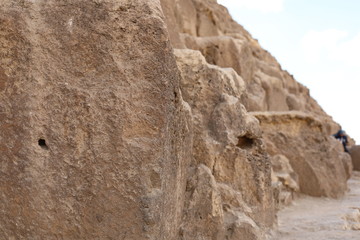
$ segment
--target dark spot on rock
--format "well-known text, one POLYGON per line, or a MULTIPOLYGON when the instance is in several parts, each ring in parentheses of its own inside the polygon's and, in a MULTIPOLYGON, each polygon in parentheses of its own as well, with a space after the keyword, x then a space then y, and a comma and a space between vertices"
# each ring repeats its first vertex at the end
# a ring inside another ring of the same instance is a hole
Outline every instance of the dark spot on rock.
POLYGON ((254 143, 254 140, 250 138, 245 136, 240 136, 242 137, 238 137, 238 142, 237 147, 244 149, 248 149, 252 147, 254 143))
POLYGON ((39 139, 38 142, 39 146, 42 148, 47 150, 48 148, 47 143, 46 145, 46 140, 44 139, 39 139))

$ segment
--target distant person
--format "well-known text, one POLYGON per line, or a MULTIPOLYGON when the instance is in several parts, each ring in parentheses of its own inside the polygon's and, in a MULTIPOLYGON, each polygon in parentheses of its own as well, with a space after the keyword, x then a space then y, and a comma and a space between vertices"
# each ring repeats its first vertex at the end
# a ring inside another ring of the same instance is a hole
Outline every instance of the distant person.
POLYGON ((335 134, 333 134, 334 137, 340 141, 341 141, 342 145, 343 145, 344 149, 345 152, 349 152, 347 148, 348 140, 346 134, 344 130, 340 130, 335 134))

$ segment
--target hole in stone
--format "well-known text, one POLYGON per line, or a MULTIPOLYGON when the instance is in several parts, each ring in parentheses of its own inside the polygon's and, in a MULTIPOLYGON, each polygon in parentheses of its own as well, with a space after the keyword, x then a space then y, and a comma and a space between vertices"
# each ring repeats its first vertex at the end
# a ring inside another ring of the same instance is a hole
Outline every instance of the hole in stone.
POLYGON ((174 93, 174 98, 173 102, 178 103, 178 95, 176 91, 172 92, 174 93))
POLYGON ((254 140, 250 138, 245 136, 240 136, 242 137, 238 137, 238 142, 237 147, 244 149, 248 149, 252 147, 254 143, 254 140))
POLYGON ((38 142, 39 146, 44 149, 48 149, 48 145, 47 147, 45 139, 39 139, 38 142))

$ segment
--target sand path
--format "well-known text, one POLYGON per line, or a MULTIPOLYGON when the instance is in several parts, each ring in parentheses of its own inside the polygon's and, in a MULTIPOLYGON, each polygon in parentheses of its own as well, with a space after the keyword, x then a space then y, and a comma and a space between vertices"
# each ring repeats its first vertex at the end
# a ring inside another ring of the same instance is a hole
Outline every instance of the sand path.
POLYGON ((360 240, 360 172, 354 172, 353 177, 348 181, 349 190, 343 198, 338 200, 330 199, 307 197, 303 197, 295 201, 290 207, 286 207, 278 213, 278 219, 279 225, 277 234, 271 240, 360 240))

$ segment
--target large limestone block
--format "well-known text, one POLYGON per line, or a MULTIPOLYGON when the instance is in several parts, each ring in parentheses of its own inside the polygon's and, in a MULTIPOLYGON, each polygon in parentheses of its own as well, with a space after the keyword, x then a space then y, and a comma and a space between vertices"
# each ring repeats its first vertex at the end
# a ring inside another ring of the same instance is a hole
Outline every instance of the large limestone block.
POLYGON ((187 199, 184 210, 184 220, 180 230, 179 239, 207 239, 211 240, 236 239, 242 238, 248 240, 259 240, 264 239, 264 228, 262 228, 251 218, 252 210, 243 200, 241 193, 235 190, 226 184, 219 184, 215 179, 210 169, 201 163, 196 169, 190 171, 190 175, 187 186, 186 199, 187 199))
POLYGON ((299 112, 267 112, 261 113, 252 113, 259 119, 263 130, 268 152, 272 155, 281 154, 285 156, 289 159, 291 166, 299 177, 300 191, 311 196, 317 196, 338 197, 344 194, 347 188, 346 183, 351 173, 351 160, 349 155, 339 150, 337 142, 332 137, 328 136, 322 123, 309 115, 299 112))
POLYGON ((246 82, 251 82, 254 74, 254 69, 255 65, 252 50, 249 42, 242 39, 236 39, 228 36, 206 37, 195 37, 187 35, 182 35, 185 43, 188 48, 201 51, 201 52, 206 59, 208 63, 222 67, 230 67, 234 69, 246 82))
POLYGON ((254 240, 260 240, 265 239, 264 234, 259 226, 250 218, 244 214, 240 212, 236 211, 228 211, 226 215, 226 217, 229 221, 229 223, 227 223, 227 227, 226 238, 224 239, 235 240, 239 239, 254 240))
POLYGON ((201 51, 208 63, 223 67, 231 67, 243 78, 246 84, 247 91, 244 97, 246 106, 249 111, 277 111, 300 110, 305 110, 306 102, 304 98, 309 97, 302 90, 302 86, 294 81, 292 77, 287 77, 287 73, 281 70, 281 68, 274 58, 268 57, 266 52, 244 37, 221 36, 201 37, 196 37, 186 34, 180 34, 187 48, 201 51))
POLYGON ((184 46, 183 42, 180 39, 179 30, 177 21, 176 16, 177 10, 173 7, 176 6, 176 0, 160 0, 163 12, 165 17, 166 25, 168 26, 167 30, 168 30, 170 40, 173 47, 178 48, 183 48, 184 46))
MULTIPOLYGON (((232 197, 221 197, 221 203, 226 209, 224 214, 240 208, 232 205, 236 202, 241 202, 242 207, 248 206, 252 209, 246 213, 258 226, 271 227, 274 222, 274 212, 271 185, 271 175, 270 160, 264 150, 261 137, 261 131, 258 120, 249 114, 241 103, 241 98, 245 88, 244 82, 233 69, 224 69, 207 63, 205 59, 199 51, 175 49, 175 54, 182 77, 181 84, 181 89, 184 100, 188 103, 191 108, 193 119, 194 144, 192 166, 197 167, 200 163, 210 169, 215 181, 225 185, 232 189, 232 197), (239 199, 235 201, 229 199, 239 199)), ((233 218, 235 227, 236 223, 237 219, 233 218)))
POLYGON ((175 14, 178 22, 179 28, 179 30, 180 28, 182 33, 185 33, 196 36, 198 31, 198 19, 199 21, 198 13, 193 0, 176 0, 175 11, 176 9, 175 14))
POLYGON ((1 0, 0 5, 0 156, 0 239, 175 239, 180 224, 185 180, 186 159, 190 159, 191 147, 183 144, 190 131, 186 126, 185 112, 178 89, 179 75, 168 39, 159 1, 131 0, 110 1, 106 0, 47 0, 23 1, 1 0))
POLYGON ((180 239, 204 239, 219 240, 224 239, 224 234, 225 230, 224 225, 224 216, 221 196, 218 187, 217 183, 209 168, 201 164, 192 172, 187 184, 187 201, 184 209, 184 220, 180 232, 180 239))
MULTIPOLYGON (((241 36, 245 36, 251 41, 257 42, 251 38, 249 33, 241 26, 234 21, 231 17, 227 9, 221 5, 217 4, 217 0, 192 0, 197 12, 197 36, 201 37, 205 37, 221 35, 226 35, 241 36)), ((187 19, 188 15, 185 15, 183 17, 187 19)))
POLYGON ((360 171, 360 146, 356 145, 358 146, 354 146, 350 148, 350 154, 351 156, 354 169, 354 170, 359 171, 360 171))

